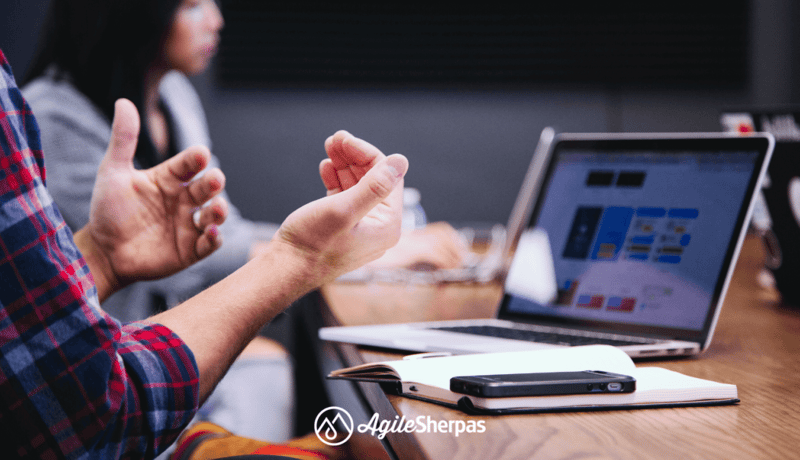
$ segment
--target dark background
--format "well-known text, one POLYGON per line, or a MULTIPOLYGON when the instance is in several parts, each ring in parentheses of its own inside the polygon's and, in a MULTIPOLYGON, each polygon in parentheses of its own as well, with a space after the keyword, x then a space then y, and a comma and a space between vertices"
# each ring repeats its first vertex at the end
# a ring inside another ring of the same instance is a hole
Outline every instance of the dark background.
MULTIPOLYGON (((542 127, 551 126, 562 132, 647 131, 720 131, 719 113, 729 107, 782 105, 800 102, 798 54, 800 42, 792 27, 800 17, 800 6, 790 0, 706 2, 672 1, 666 7, 626 2, 587 8, 563 2, 552 6, 443 7, 433 2, 408 1, 400 3, 299 1, 288 4, 258 0, 221 0, 227 23, 219 55, 211 71, 193 79, 204 101, 216 153, 222 162, 232 200, 248 218, 280 222, 293 209, 324 194, 317 172, 326 136, 345 128, 389 153, 401 152, 412 161, 406 184, 419 189, 430 219, 461 223, 506 221, 542 127)), ((47 0, 11 0, 0 7, 0 45, 20 79, 34 51, 47 0)))

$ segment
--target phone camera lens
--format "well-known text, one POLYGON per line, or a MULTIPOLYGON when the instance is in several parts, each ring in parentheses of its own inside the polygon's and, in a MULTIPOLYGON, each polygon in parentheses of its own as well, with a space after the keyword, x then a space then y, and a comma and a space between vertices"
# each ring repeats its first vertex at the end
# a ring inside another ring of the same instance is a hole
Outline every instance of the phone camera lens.
POLYGON ((604 383, 601 383, 599 386, 601 391, 605 391, 607 387, 608 386, 604 383))
POLYGON ((594 389, 594 385, 592 384, 588 384, 587 386, 587 390, 589 391, 593 391, 594 389))

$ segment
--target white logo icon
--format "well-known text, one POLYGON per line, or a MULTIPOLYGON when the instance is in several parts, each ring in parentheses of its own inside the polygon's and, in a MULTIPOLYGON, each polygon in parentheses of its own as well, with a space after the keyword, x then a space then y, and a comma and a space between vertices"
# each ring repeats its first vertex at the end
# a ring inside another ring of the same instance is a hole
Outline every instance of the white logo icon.
POLYGON ((330 446, 338 446, 344 444, 351 437, 354 430, 354 423, 350 414, 345 410, 339 407, 333 406, 325 409, 318 414, 314 423, 315 433, 320 441, 330 446), (340 433, 339 432, 342 428, 348 435, 342 439, 338 439, 340 433), (340 429, 337 429, 339 425, 340 429))

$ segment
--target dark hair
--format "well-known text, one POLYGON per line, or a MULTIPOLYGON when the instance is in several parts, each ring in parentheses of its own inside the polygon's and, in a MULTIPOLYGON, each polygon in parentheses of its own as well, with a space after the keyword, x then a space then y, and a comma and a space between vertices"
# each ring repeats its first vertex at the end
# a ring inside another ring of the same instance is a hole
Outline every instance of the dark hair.
MULTIPOLYGON (((161 49, 181 0, 52 0, 42 29, 36 54, 23 80, 23 85, 42 75, 54 63, 58 71, 56 78, 70 78, 73 84, 84 94, 111 120, 116 100, 123 97, 132 101, 138 109, 142 120, 144 107, 144 80, 147 69, 160 58, 161 49)), ((147 124, 142 121, 136 157, 142 167, 150 167, 158 162, 154 147, 147 129, 147 124)))

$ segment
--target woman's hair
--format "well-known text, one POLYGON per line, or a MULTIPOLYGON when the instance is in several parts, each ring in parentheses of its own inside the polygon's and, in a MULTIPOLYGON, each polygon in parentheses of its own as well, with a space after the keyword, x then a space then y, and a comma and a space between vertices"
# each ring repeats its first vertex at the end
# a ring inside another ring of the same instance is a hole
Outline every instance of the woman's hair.
MULTIPOLYGON (((138 108, 143 121, 145 75, 148 68, 160 59, 163 45, 181 0, 52 0, 42 30, 36 54, 23 80, 23 85, 42 75, 53 64, 57 70, 56 79, 67 78, 111 120, 116 100, 123 97, 132 101, 138 108)), ((150 138, 146 123, 142 122, 136 154, 136 158, 143 167, 150 167, 158 162, 154 146, 150 138)))

